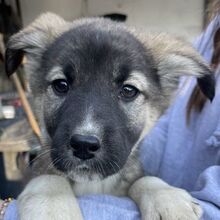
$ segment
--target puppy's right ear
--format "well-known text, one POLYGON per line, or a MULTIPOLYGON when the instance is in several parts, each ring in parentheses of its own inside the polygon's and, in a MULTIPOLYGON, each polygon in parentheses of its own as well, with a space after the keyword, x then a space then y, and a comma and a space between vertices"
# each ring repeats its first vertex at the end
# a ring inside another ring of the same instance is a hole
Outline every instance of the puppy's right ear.
POLYGON ((163 94, 168 97, 173 94, 179 83, 179 78, 182 76, 193 76, 197 78, 198 85, 202 93, 211 101, 213 100, 215 93, 215 81, 214 74, 212 70, 209 66, 199 54, 192 46, 190 43, 188 43, 181 39, 165 33, 149 33, 148 35, 144 36, 140 39, 149 51, 151 51, 153 57, 155 61, 155 66, 157 70, 157 73, 160 79, 161 86, 163 89, 163 94))
POLYGON ((30 25, 11 37, 8 42, 6 47, 5 58, 5 69, 8 76, 14 73, 22 61, 24 54, 29 58, 38 59, 42 54, 46 47, 58 36, 67 29, 67 24, 68 24, 65 20, 58 16, 52 13, 47 12, 41 15, 32 23, 30 25))

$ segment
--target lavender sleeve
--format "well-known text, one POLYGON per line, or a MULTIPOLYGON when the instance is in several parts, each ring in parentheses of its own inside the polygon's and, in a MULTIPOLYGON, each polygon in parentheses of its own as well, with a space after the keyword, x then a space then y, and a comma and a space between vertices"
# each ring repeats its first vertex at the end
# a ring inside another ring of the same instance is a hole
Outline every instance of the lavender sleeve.
POLYGON ((4 220, 18 220, 17 206, 16 201, 17 200, 13 200, 9 205, 7 209, 6 210, 4 217, 4 220))
MULTIPOLYGON (((194 198, 196 198, 198 202, 201 206, 203 210, 203 220, 215 220, 220 219, 220 196, 219 198, 220 192, 220 165, 215 165, 209 167, 202 172, 199 177, 196 183, 195 188, 191 194, 194 198)), ((218 15, 210 24, 205 32, 198 37, 194 43, 194 46, 209 63, 213 52, 213 37, 216 31, 220 26, 220 15, 218 15)), ((220 122, 219 125, 220 127, 220 122)))
POLYGON ((203 217, 204 220, 215 220, 220 219, 220 170, 220 166, 215 165, 217 166, 212 166, 208 168, 199 176, 195 189, 195 191, 191 192, 191 195, 195 198, 196 198, 198 202, 201 206, 204 212, 203 217))
MULTIPOLYGON (((138 210, 134 202, 131 200, 125 197, 121 198, 116 197, 107 195, 98 195, 94 196, 90 195, 92 196, 88 196, 80 197, 78 200, 84 219, 89 220, 105 219, 106 220, 119 220, 123 219, 130 220, 140 220, 140 215, 138 210)), ((4 220, 19 220, 17 211, 16 200, 12 201, 14 202, 11 202, 6 211, 4 218, 4 220)))

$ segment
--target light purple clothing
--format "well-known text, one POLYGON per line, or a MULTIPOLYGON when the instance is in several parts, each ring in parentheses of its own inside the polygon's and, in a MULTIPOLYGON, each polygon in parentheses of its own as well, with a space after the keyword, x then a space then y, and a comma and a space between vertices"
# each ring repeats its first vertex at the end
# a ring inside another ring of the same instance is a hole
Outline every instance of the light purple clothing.
MULTIPOLYGON (((177 97, 171 108, 168 111, 159 121, 151 132, 144 140, 141 146, 141 160, 147 174, 153 175, 159 177, 171 185, 185 189, 191 193, 193 197, 197 199, 204 211, 204 220, 216 220, 220 219, 220 133, 220 77, 217 73, 216 94, 212 104, 208 100, 201 113, 192 112, 189 126, 186 122, 186 108, 189 98, 196 83, 195 79, 184 78, 181 82, 177 97)), ((209 26, 205 33, 198 38, 195 45, 208 62, 212 53, 213 33, 220 27, 219 23, 220 17, 217 17, 209 26)), ((216 71, 220 72, 220 68, 216 71)))
MULTIPOLYGON (((112 196, 107 195, 97 196, 93 195, 95 196, 85 196, 78 199, 79 204, 82 211, 83 216, 85 220, 124 220, 122 219, 129 220, 140 220, 140 215, 138 210, 136 206, 133 202, 133 201, 128 198, 120 198, 112 196)), ((15 201, 11 202, 6 211, 4 218, 4 220, 19 220, 17 212, 16 201, 14 200, 15 201)))
MULTIPOLYGON (((147 174, 158 176, 171 185, 185 189, 191 193, 194 198, 200 203, 204 211, 203 220, 220 220, 220 128, 220 76, 217 83, 216 95, 212 103, 207 102, 201 113, 192 112, 190 123, 187 127, 186 120, 186 105, 196 82, 195 79, 183 79, 175 101, 173 105, 161 119, 150 133, 143 141, 141 145, 141 160, 147 174)), ((118 198, 111 196, 98 195, 100 196, 87 196, 79 198, 79 203, 85 220, 97 220, 101 219, 110 220, 139 220, 140 216, 139 212, 135 204, 129 198, 118 198)), ((216 18, 209 26, 205 33, 198 38, 195 45, 201 54, 209 61, 212 53, 212 39, 216 29, 220 27, 219 22, 220 18, 216 18)), ((5 216, 5 220, 16 220, 16 206, 14 201, 9 207, 5 216)))

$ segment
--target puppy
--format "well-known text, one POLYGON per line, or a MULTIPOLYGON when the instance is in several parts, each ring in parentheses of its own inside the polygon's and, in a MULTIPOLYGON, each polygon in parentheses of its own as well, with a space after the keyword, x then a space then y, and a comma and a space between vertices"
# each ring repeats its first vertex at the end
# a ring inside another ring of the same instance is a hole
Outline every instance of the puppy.
POLYGON ((201 217, 201 209, 186 191, 170 186, 158 178, 154 177, 144 177, 138 161, 138 145, 141 139, 145 136, 168 106, 174 92, 178 85, 178 78, 183 75, 191 75, 198 78, 198 83, 203 93, 211 100, 214 95, 214 84, 212 74, 208 66, 190 45, 178 39, 162 33, 158 34, 145 33, 102 18, 79 19, 71 23, 65 21, 57 15, 47 13, 42 15, 30 25, 13 36, 8 43, 6 53, 6 71, 9 76, 16 70, 20 63, 24 54, 27 56, 30 88, 35 101, 35 108, 40 123, 45 129, 45 137, 50 147, 50 156, 55 174, 38 176, 29 183, 18 198, 19 215, 21 220, 62 220, 81 220, 82 216, 75 196, 96 193, 112 194, 118 196, 130 196, 140 208, 142 219, 155 220, 195 220, 201 217))

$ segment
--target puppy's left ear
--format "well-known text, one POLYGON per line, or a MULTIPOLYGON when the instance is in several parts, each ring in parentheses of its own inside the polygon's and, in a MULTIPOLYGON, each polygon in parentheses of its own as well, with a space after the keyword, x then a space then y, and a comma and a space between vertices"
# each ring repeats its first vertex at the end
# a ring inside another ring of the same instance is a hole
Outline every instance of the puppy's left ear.
POLYGON ((47 12, 39 16, 35 21, 25 28, 16 34, 12 36, 6 46, 5 59, 5 69, 8 76, 14 73, 22 61, 24 54, 31 59, 36 59, 40 58, 43 52, 46 48, 58 35, 64 31, 68 23, 63 19, 57 15, 52 13, 47 12))
POLYGON ((181 39, 173 37, 167 34, 161 33, 159 34, 149 34, 145 39, 145 43, 146 47, 150 49, 156 63, 157 72, 161 81, 162 88, 164 85, 164 90, 168 92, 168 95, 178 84, 180 76, 188 76, 186 75, 196 76, 198 84, 202 92, 208 99, 213 100, 215 93, 215 83, 214 74, 210 67, 199 54, 190 44, 186 42, 181 39))

